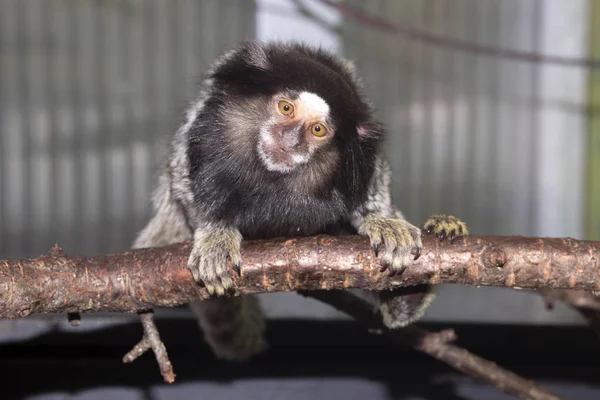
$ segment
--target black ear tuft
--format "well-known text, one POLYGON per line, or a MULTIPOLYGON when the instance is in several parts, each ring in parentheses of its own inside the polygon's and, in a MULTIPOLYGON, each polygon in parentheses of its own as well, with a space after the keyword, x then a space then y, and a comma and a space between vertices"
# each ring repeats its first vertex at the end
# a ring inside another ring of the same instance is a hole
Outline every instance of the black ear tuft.
POLYGON ((243 40, 236 46, 235 51, 236 55, 248 65, 258 69, 265 70, 269 68, 269 63, 267 55, 265 50, 262 44, 255 40, 243 40))

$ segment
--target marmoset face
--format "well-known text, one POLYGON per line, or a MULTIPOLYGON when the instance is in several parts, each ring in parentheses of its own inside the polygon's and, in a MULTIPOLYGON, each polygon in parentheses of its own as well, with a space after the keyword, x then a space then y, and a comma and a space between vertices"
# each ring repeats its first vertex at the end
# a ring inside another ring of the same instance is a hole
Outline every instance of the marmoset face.
POLYGON ((261 160, 268 170, 284 173, 291 172, 299 166, 308 163, 316 151, 330 142, 335 134, 335 127, 330 116, 330 107, 322 97, 314 93, 303 91, 301 92, 278 93, 268 102, 267 119, 261 127, 257 146, 257 150, 261 160))

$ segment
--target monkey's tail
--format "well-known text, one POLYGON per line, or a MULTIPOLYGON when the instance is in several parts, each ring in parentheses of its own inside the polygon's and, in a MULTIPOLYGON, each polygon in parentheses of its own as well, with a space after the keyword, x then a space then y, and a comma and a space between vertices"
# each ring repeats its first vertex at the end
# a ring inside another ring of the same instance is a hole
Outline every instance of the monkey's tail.
POLYGON ((214 353, 218 358, 231 361, 244 361, 267 349, 267 343, 265 339, 265 331, 266 327, 265 318, 259 300, 256 296, 239 296, 228 298, 213 298, 192 302, 190 306, 197 319, 204 334, 205 339, 212 349, 214 353))
POLYGON ((419 320, 423 315, 435 297, 434 287, 429 285, 419 285, 411 287, 402 287, 387 291, 379 292, 380 308, 384 324, 390 329, 403 328, 419 320))

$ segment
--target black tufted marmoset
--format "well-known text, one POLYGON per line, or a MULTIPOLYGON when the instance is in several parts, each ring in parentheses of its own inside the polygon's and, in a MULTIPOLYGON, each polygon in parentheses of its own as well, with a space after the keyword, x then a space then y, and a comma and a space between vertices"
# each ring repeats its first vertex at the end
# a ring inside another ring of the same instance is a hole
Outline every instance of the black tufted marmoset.
MULTIPOLYGON (((409 223, 392 205, 389 191, 390 171, 380 149, 386 133, 361 91, 361 85, 350 62, 326 51, 295 43, 264 43, 244 41, 215 61, 206 74, 199 95, 189 108, 183 123, 172 140, 169 158, 153 195, 154 215, 135 241, 133 248, 151 247, 194 240, 188 266, 196 280, 204 285, 215 297, 190 304, 216 357, 232 360, 246 359, 267 347, 264 339, 265 321, 258 301, 254 296, 234 297, 222 296, 233 283, 226 267, 227 257, 237 267, 241 262, 241 240, 304 235, 353 233, 368 236, 388 274, 401 274, 421 252, 421 229, 409 223)), ((421 316, 431 297, 428 286, 415 289, 403 289, 375 295, 385 322, 391 328, 405 326, 421 316)), ((428 220, 430 233, 457 236, 468 233, 463 223, 442 217, 428 220)))

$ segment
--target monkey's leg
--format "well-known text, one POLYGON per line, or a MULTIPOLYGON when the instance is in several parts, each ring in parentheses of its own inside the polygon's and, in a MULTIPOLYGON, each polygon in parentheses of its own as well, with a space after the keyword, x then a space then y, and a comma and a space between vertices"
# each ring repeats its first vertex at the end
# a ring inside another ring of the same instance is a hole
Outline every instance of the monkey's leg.
POLYGON ((265 337, 266 323, 259 300, 256 296, 241 296, 229 298, 222 297, 193 302, 189 305, 196 316, 199 324, 204 333, 204 337, 218 358, 231 361, 244 361, 259 353, 265 351, 268 347, 265 337))
POLYGON ((241 262, 241 248, 242 236, 237 229, 201 223, 202 227, 194 232, 194 245, 188 261, 188 266, 197 281, 203 283, 211 294, 217 293, 218 297, 192 302, 190 306, 195 315, 207 341, 218 358, 234 361, 243 361, 267 348, 264 333, 266 324, 258 298, 254 296, 228 297, 223 296, 229 288, 233 287, 233 281, 227 268, 227 257, 231 260, 234 269, 238 269, 241 262))
MULTIPOLYGON (((215 355, 219 358, 231 360, 244 360, 266 348, 266 343, 264 338, 265 320, 258 299, 253 296, 244 296, 233 298, 222 297, 192 302, 190 307, 204 333, 204 337, 215 355)), ((155 214, 139 234, 132 248, 156 247, 195 239, 194 234, 189 228, 184 214, 172 197, 168 176, 164 175, 161 179, 155 193, 154 204, 155 214)), ((223 283, 218 278, 226 269, 225 261, 218 266, 211 265, 212 270, 207 270, 206 275, 212 276, 218 282, 223 283)), ((203 250, 211 247, 194 247, 194 259, 199 261, 203 250)), ((236 242, 236 235, 230 235, 234 240, 224 240, 230 243, 236 242)), ((219 258, 222 254, 222 249, 216 253, 219 258)), ((214 245, 218 240, 207 240, 214 245)))
MULTIPOLYGON (((407 326, 421 318, 431 303, 435 298, 435 288, 430 285, 418 285, 416 286, 399 288, 389 291, 380 292, 380 309, 382 313, 385 325, 391 329, 401 328, 407 326)), ((464 222, 453 216, 440 214, 434 215, 427 219, 423 225, 423 233, 429 235, 436 235, 440 241, 447 238, 452 242, 457 238, 468 235, 468 229, 464 222)))

